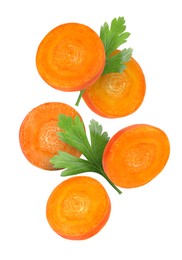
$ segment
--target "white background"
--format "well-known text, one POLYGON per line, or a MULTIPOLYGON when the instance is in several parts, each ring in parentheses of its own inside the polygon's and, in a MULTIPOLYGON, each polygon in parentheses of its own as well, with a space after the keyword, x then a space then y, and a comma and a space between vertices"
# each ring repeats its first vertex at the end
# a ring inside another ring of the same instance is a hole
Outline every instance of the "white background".
POLYGON ((182 83, 181 70, 182 53, 181 48, 182 44, 181 29, 182 21, 180 0, 155 0, 151 1, 141 0, 84 1, 78 0, 69 1, 45 0, 30 1, 14 0, 1 1, 0 12, 0 107, 1 118, 0 135, 1 170, 0 175, 0 259, 6 260, 13 259, 25 260, 34 259, 53 259, 82 260, 101 259, 148 260, 169 259, 182 260, 182 168, 181 164, 182 158, 182 129, 181 118, 182 108, 181 93, 182 83), (100 27, 105 21, 110 22, 113 18, 124 15, 126 21, 127 31, 132 33, 124 47, 130 47, 134 48, 133 57, 139 62, 145 74, 147 86, 145 99, 141 107, 133 114, 127 117, 118 119, 107 119, 99 117, 89 110, 82 100, 77 109, 82 116, 87 127, 92 118, 100 122, 111 136, 123 127, 137 123, 147 123, 163 129, 169 137, 171 145, 171 153, 170 158, 165 168, 158 177, 143 187, 132 189, 122 189, 122 195, 118 195, 102 177, 90 173, 90 175, 98 179, 107 190, 111 199, 112 207, 110 218, 105 227, 98 234, 91 238, 83 241, 72 241, 64 239, 52 231, 47 222, 45 215, 46 202, 53 189, 63 180, 59 171, 53 172, 45 171, 32 166, 25 158, 20 150, 18 137, 20 124, 27 113, 33 108, 45 102, 52 101, 66 102, 73 107, 77 97, 77 93, 66 93, 60 92, 48 86, 38 75, 35 65, 35 56, 38 45, 47 32, 61 23, 70 22, 77 22, 86 24, 99 33, 100 27))

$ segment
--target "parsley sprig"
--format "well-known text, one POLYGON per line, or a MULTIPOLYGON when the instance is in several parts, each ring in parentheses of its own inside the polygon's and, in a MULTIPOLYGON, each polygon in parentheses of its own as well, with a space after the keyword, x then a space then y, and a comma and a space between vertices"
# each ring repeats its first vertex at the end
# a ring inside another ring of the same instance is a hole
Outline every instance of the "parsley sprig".
POLYGON ((122 52, 116 53, 116 54, 112 56, 111 54, 118 48, 127 41, 127 37, 128 38, 130 34, 129 32, 125 32, 126 28, 125 21, 124 17, 119 17, 118 19, 114 18, 111 23, 110 28, 109 27, 108 23, 105 22, 103 26, 101 26, 100 33, 100 37, 103 43, 105 48, 106 58, 106 62, 103 74, 114 72, 122 72, 126 67, 125 63, 129 61, 131 57, 132 53, 132 49, 130 48, 122 50, 122 52))
POLYGON ((120 195, 122 193, 109 178, 106 174, 103 169, 102 162, 102 158, 105 147, 109 140, 108 134, 107 132, 103 132, 102 127, 99 123, 92 119, 89 126, 90 136, 90 143, 86 134, 84 125, 79 116, 75 116, 75 118, 61 114, 59 118, 58 124, 62 131, 58 133, 58 135, 62 141, 68 144, 77 149, 84 155, 85 159, 76 157, 65 152, 59 151, 58 155, 56 155, 50 160, 54 167, 58 169, 63 168, 62 173, 61 171, 61 176, 70 176, 86 172, 94 172, 99 174, 103 176, 112 186, 120 195))
MULTIPOLYGON (((104 69, 102 75, 110 73, 115 73, 119 72, 122 73, 122 71, 126 68, 126 64, 131 58, 132 52, 132 48, 124 49, 120 52, 118 52, 113 55, 113 52, 117 50, 120 46, 126 42, 128 37, 130 36, 130 32, 125 32, 126 28, 125 21, 124 17, 113 18, 110 27, 106 21, 102 27, 101 25, 100 32, 100 37, 104 45, 106 57, 106 61, 104 69)), ((83 89, 80 93, 75 105, 77 105, 78 106, 82 96, 84 92, 84 90, 83 89)))

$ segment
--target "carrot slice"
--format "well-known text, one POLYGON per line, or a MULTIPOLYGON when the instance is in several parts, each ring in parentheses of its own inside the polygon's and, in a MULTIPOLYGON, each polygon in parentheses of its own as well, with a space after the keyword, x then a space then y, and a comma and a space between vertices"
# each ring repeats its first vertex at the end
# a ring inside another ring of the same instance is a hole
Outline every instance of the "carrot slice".
POLYGON ((92 111, 99 115, 103 117, 110 118, 117 118, 126 116, 134 112, 139 108, 143 101, 145 94, 146 88, 146 84, 144 75, 142 70, 140 66, 134 58, 130 58, 132 59, 126 64, 126 69, 121 73, 110 73, 103 75, 91 86, 84 91, 83 98, 85 102, 92 111))
POLYGON ((30 163, 42 169, 49 170, 55 170, 49 160, 60 151, 64 151, 69 153, 75 156, 80 157, 81 153, 79 151, 60 140, 57 133, 61 131, 57 124, 59 114, 64 114, 72 117, 73 119, 76 115, 80 116, 76 110, 70 106, 66 104, 57 102, 48 102, 40 105, 36 107, 27 114, 22 123, 20 127, 19 136, 20 145, 23 153, 30 163))
POLYGON ((75 177, 72 177, 64 181, 55 188, 51 194, 47 202, 46 213, 47 219, 49 224, 54 231, 61 236, 68 239, 75 240, 81 240, 89 238, 93 236, 101 230, 106 223, 109 218, 111 209, 111 205, 109 197, 106 191, 99 181, 93 178, 85 176, 79 176, 75 177))
POLYGON ((104 68, 105 64, 105 52, 103 44, 101 40, 97 34, 89 27, 85 25, 77 23, 67 23, 56 27, 52 30, 44 37, 39 46, 37 52, 36 59, 36 63, 37 69, 41 77, 51 86, 59 90, 66 91, 77 91, 86 88, 94 83, 98 79, 102 72, 104 68))
POLYGON ((106 146, 103 156, 103 165, 105 172, 108 176, 116 185, 124 188, 128 188, 137 187, 146 184, 159 174, 162 170, 166 164, 168 160, 170 152, 170 146, 168 138, 166 134, 160 129, 156 127, 150 125, 142 124, 138 124, 127 127, 119 131, 111 138, 109 142, 106 146))

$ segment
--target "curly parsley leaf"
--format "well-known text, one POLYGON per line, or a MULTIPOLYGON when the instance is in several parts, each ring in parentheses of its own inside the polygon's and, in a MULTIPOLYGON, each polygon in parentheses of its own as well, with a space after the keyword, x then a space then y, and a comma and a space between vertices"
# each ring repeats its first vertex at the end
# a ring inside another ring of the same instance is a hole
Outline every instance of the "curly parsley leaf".
POLYGON ((54 167, 58 169, 63 169, 61 175, 62 176, 70 176, 86 172, 95 172, 103 176, 112 186, 120 195, 121 192, 108 177, 104 171, 102 165, 102 158, 105 147, 109 140, 108 134, 107 132, 103 132, 102 127, 99 123, 92 119, 89 126, 90 134, 90 143, 87 137, 85 130, 84 125, 79 116, 75 116, 75 118, 61 114, 59 116, 59 120, 58 124, 62 131, 58 133, 61 140, 66 143, 77 149, 84 155, 86 159, 79 158, 69 154, 61 151, 50 160, 54 167))

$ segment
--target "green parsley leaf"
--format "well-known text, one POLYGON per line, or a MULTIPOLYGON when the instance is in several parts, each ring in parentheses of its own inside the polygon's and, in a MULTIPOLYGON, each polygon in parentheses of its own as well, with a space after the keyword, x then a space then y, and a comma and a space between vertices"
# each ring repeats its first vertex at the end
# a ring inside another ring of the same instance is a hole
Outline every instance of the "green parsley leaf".
POLYGON ((126 42, 128 37, 129 37, 130 33, 126 32, 125 31, 126 27, 125 25, 125 21, 124 17, 119 17, 118 19, 114 18, 112 21, 109 29, 109 25, 105 22, 103 26, 101 26, 100 33, 100 37, 103 43, 105 48, 106 58, 106 62, 104 70, 102 75, 113 72, 119 72, 121 73, 126 67, 125 63, 129 61, 131 57, 132 53, 132 49, 131 48, 127 49, 125 49, 119 53, 117 53, 114 55, 111 54, 124 43, 126 42))
MULTIPOLYGON (((94 160, 98 162, 99 165, 102 161, 102 158, 104 150, 104 149, 110 138, 108 137, 108 133, 102 131, 102 127, 99 123, 92 119, 89 126, 90 132, 91 143, 92 151, 94 158, 94 160)), ((102 167, 102 163, 100 166, 102 167)))
POLYGON ((102 158, 105 147, 109 140, 108 134, 107 132, 103 132, 102 127, 99 123, 92 119, 89 126, 90 134, 90 143, 86 134, 84 125, 79 116, 75 116, 75 118, 61 114, 59 116, 59 120, 58 124, 62 131, 58 133, 61 140, 66 143, 77 149, 84 155, 86 159, 78 158, 65 152, 60 151, 58 154, 53 157, 50 161, 56 169, 63 169, 61 175, 62 176, 70 176, 86 172, 94 172, 99 174, 103 176, 112 186, 120 195, 122 193, 108 177, 104 171, 102 165, 102 158))
MULTIPOLYGON (((126 66, 126 63, 131 59, 132 53, 132 48, 124 49, 120 52, 113 55, 113 52, 118 49, 121 45, 125 43, 130 35, 130 33, 129 32, 125 32, 126 28, 125 21, 124 17, 117 17, 119 18, 114 18, 111 22, 111 23, 110 27, 106 21, 100 29, 100 38, 104 44, 106 56, 106 61, 104 69, 102 75, 110 73, 121 73, 125 70, 126 66)), ((81 98, 85 90, 81 90, 83 91, 80 91, 79 95, 75 104, 77 106, 79 105, 81 98)))
MULTIPOLYGON (((65 152, 60 151, 58 154, 51 159, 51 163, 55 166, 53 167, 58 169, 63 168, 68 168, 64 170, 63 170, 61 174, 61 176, 67 176, 74 175, 86 172, 88 172, 91 170, 92 166, 88 161, 81 158, 78 158, 65 152)), ((92 171, 96 171, 95 170, 94 166, 92 171)))
POLYGON ((126 49, 124 49, 120 52, 119 52, 114 55, 110 57, 106 60, 106 64, 103 72, 102 75, 109 73, 122 72, 126 67, 125 63, 129 61, 131 58, 132 53, 132 49, 130 48, 126 49))
POLYGON ((78 150, 83 154, 85 155, 85 156, 88 160, 92 160, 92 157, 90 153, 90 145, 86 135, 85 132, 84 126, 82 122, 79 117, 80 116, 76 116, 73 120, 71 116, 65 116, 64 114, 60 114, 58 118, 58 125, 63 131, 58 133, 58 135, 62 141, 74 147, 78 150))
POLYGON ((108 23, 105 22, 103 26, 101 26, 100 33, 100 37, 104 45, 105 49, 106 57, 109 57, 112 53, 114 51, 124 43, 125 43, 130 34, 131 33, 125 32, 126 27, 125 25, 125 21, 124 17, 119 17, 118 19, 114 18, 111 23, 110 30, 108 23))

